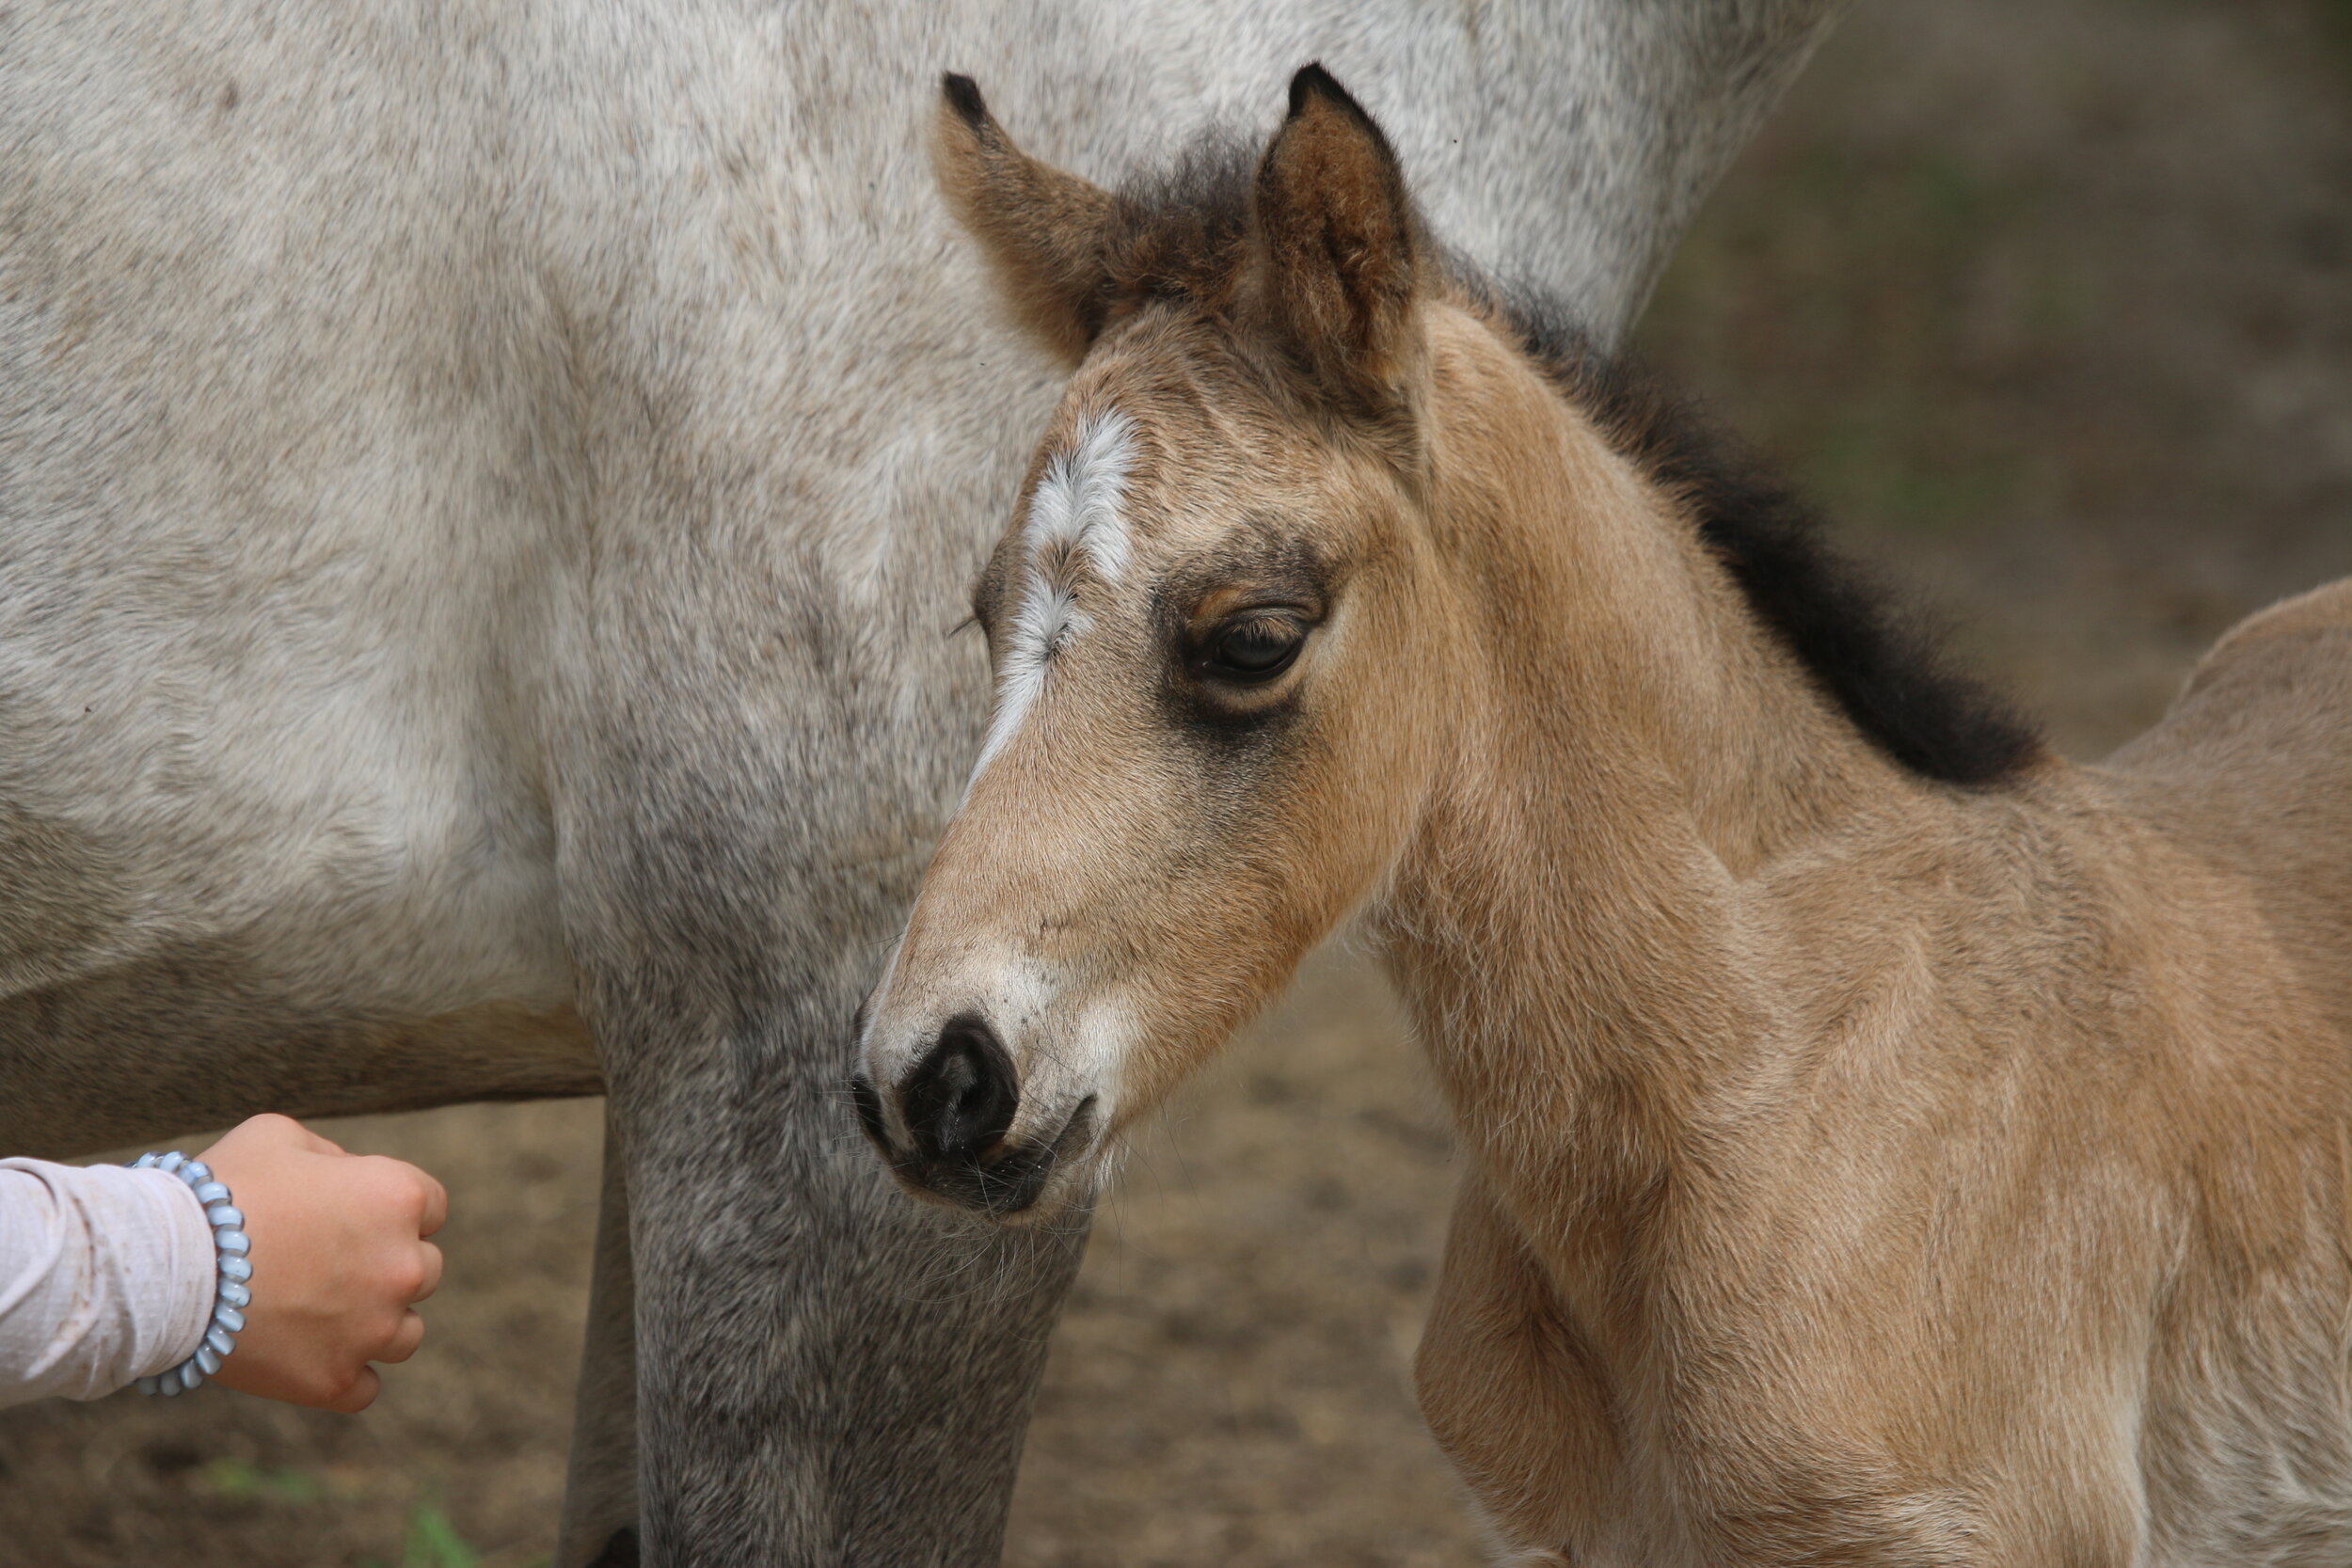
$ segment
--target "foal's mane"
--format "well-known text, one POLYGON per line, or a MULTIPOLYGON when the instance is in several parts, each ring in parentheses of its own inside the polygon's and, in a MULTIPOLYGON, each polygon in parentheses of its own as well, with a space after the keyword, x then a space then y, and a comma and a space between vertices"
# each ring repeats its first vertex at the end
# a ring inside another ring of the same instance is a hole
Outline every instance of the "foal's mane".
MULTIPOLYGON (((1819 514, 1740 443, 1624 356, 1605 355, 1556 299, 1534 288, 1503 288, 1467 260, 1431 244, 1426 252, 1446 287, 1489 317, 1652 483, 1677 499, 1759 621, 1868 740, 1899 765, 1927 778, 1979 788, 2013 779, 2042 752, 2042 737, 2001 693, 1954 664, 1918 608, 1825 542, 1819 514)), ((1247 251, 1257 148, 1225 132, 1212 132, 1187 146, 1173 162, 1118 189, 1104 246, 1107 296, 1133 307, 1155 299, 1185 299, 1221 314, 1233 303, 1247 251)))
POLYGON ((1918 606, 1826 542, 1820 515, 1739 440, 1623 356, 1605 356, 1550 297, 1526 289, 1508 295, 1455 266, 1453 278, 1518 337, 1524 351, 1596 424, 1613 447, 1679 500, 1756 614, 1870 741, 1899 764, 1926 777, 1974 787, 1996 784, 2019 774, 2042 751, 2041 734, 2001 693, 1954 662, 1918 606))

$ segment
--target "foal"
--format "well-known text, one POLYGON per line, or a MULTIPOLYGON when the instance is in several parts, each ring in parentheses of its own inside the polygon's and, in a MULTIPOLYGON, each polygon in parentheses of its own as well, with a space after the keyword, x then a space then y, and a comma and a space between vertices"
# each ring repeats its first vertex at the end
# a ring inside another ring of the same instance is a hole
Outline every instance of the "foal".
POLYGON ((1384 135, 1313 67, 1294 81, 1288 119, 1255 161, 1201 156, 1169 181, 1115 195, 1027 159, 955 77, 938 129, 944 184, 1025 320, 1078 367, 976 598, 999 683, 987 747, 868 1016, 860 1101, 869 1130, 909 1186, 1009 1220, 1085 1201, 1119 1132, 1225 1040, 1336 925, 1359 917, 1412 1007, 1470 1157, 1419 1376, 1422 1405, 1508 1562, 1587 1564, 2342 1564, 2352 1560, 2346 1045, 2352 1023, 2352 586, 2336 585, 2258 616, 2225 638, 2163 725, 2102 768, 2071 767, 1928 654, 1810 540, 1789 501, 1715 463, 1668 412, 1452 263, 1423 232, 1384 135))

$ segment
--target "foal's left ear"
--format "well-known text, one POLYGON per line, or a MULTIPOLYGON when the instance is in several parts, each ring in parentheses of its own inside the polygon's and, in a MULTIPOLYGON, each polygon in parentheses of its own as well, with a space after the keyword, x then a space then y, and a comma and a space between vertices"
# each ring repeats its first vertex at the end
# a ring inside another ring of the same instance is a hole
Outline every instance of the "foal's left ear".
POLYGON ((1297 71, 1290 86, 1288 115, 1260 162, 1253 199, 1255 280, 1260 302, 1274 327, 1331 392, 1383 412, 1401 406, 1418 343, 1415 304, 1422 246, 1419 225, 1395 152, 1372 117, 1317 63, 1297 71))

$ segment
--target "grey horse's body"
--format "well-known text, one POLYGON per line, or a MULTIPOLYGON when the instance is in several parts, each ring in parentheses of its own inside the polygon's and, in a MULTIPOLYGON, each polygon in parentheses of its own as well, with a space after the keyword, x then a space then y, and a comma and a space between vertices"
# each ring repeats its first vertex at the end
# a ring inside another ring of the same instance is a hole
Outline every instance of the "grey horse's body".
POLYGON ((982 648, 952 628, 1060 377, 994 317, 974 260, 941 214, 921 146, 941 68, 972 71, 1051 162, 1109 175, 1166 149, 1151 132, 1232 111, 1251 129, 1302 59, 1324 57, 1385 118, 1439 227, 1492 267, 1562 290, 1604 335, 1624 329, 1682 222, 1806 53, 1836 0, 1541 0, 1435 8, 1397 0, 985 5, 222 6, 134 3, 0 8, 0 1149, 66 1155, 276 1110, 318 1115, 610 1089, 612 1153, 564 1561, 583 1561, 631 1522, 662 1563, 993 1561, 1043 1340, 1080 1251, 1076 1235, 1007 1235, 912 1207, 887 1186, 840 1102, 853 1007, 877 970, 973 754, 987 701, 982 648))

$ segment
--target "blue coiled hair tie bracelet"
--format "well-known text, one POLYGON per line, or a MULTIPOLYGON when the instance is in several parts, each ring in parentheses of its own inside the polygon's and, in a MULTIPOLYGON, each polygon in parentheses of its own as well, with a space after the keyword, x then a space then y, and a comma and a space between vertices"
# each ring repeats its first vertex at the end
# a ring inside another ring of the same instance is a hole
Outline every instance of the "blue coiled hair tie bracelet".
POLYGON ((213 1313, 202 1340, 189 1359, 162 1373, 137 1379, 136 1386, 144 1394, 174 1396, 196 1388, 219 1370, 225 1357, 233 1352, 251 1297, 248 1284, 253 1271, 248 1257, 251 1243, 244 1229, 245 1215, 234 1206, 230 1189, 216 1179, 205 1164, 174 1150, 167 1153, 144 1153, 129 1168, 160 1170, 183 1180, 203 1206, 213 1237, 216 1260, 216 1291, 213 1313))

